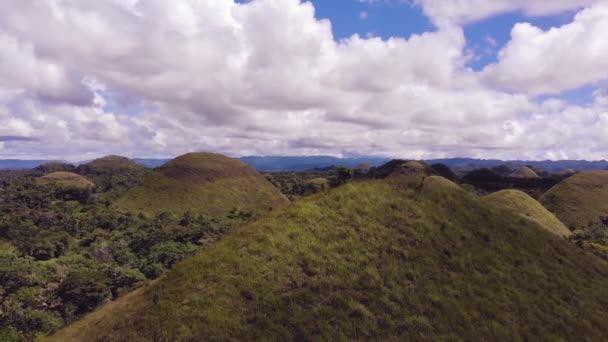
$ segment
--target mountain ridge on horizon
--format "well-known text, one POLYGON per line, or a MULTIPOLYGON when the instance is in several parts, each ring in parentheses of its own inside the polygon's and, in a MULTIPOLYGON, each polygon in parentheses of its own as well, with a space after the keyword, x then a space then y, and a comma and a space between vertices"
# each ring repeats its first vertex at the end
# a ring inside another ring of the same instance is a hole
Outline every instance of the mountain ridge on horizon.
MULTIPOLYGON (((290 171, 302 171, 335 166, 355 167, 360 164, 368 164, 372 166, 378 166, 392 159, 390 158, 370 156, 348 157, 336 157, 320 155, 312 155, 310 156, 246 156, 234 158, 249 164, 259 171, 271 172, 290 171)), ((444 164, 457 171, 468 171, 481 168, 490 168, 502 165, 507 165, 515 167, 524 166, 529 166, 541 168, 551 172, 558 172, 564 169, 574 169, 579 171, 600 170, 608 170, 608 161, 604 159, 600 160, 519 160, 483 159, 464 157, 421 159, 430 164, 444 164)), ((0 170, 31 169, 52 162, 57 162, 78 165, 87 163, 93 160, 87 160, 75 162, 53 159, 0 159, 0 170)), ((129 158, 143 167, 156 168, 173 159, 170 158, 137 158, 129 158)))

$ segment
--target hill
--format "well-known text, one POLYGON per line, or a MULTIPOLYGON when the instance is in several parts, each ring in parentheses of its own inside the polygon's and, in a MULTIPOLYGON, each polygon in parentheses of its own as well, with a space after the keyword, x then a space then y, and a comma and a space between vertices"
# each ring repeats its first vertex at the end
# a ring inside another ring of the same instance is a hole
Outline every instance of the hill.
POLYGON ((608 264, 549 232, 532 221, 493 206, 441 177, 427 177, 417 191, 407 186, 404 177, 353 183, 303 199, 254 223, 236 230, 201 253, 180 263, 168 274, 149 286, 105 306, 52 337, 51 341, 251 340, 601 340, 608 336, 608 297, 604 295, 608 282, 608 264))
POLYGON ((181 215, 189 211, 212 215, 224 215, 232 209, 236 209, 244 211, 265 211, 279 208, 287 204, 288 200, 265 178, 252 168, 243 162, 220 155, 209 153, 190 153, 168 162, 145 177, 142 185, 134 188, 117 201, 116 207, 123 211, 139 212, 150 215, 158 214, 166 211, 181 215))
POLYGON ((521 216, 534 221, 549 231, 559 236, 567 236, 571 235, 571 231, 550 212, 537 201, 524 192, 516 190, 504 190, 485 196, 486 200, 497 207, 509 210, 521 216))
POLYGON ((124 191, 137 185, 141 184, 145 175, 149 172, 147 169, 137 164, 128 158, 119 156, 106 156, 78 166, 77 171, 81 174, 94 181, 98 185, 98 190, 102 192, 117 191, 124 191))
POLYGON ((601 224, 600 216, 608 216, 608 171, 590 171, 576 174, 562 181, 549 190, 541 197, 540 201, 545 207, 551 211, 572 230, 580 229, 585 230, 593 226, 601 224))
POLYGON ((558 172, 559 175, 566 176, 571 176, 576 174, 577 173, 576 170, 570 168, 566 168, 558 172))
POLYGON ((74 173, 66 172, 54 172, 38 178, 37 179, 37 183, 43 185, 52 184, 60 186, 65 188, 84 189, 92 189, 96 185, 86 178, 80 175, 74 173))
POLYGON ((40 174, 42 175, 54 172, 72 172, 72 173, 76 172, 76 167, 71 164, 59 162, 51 162, 44 164, 34 168, 32 170, 34 174, 40 174))
POLYGON ((386 158, 368 157, 346 158, 339 158, 327 156, 245 156, 238 159, 247 163, 259 171, 300 171, 318 169, 333 166, 344 166, 354 168, 360 164, 380 165, 388 160, 386 158))
POLYGON ((538 174, 533 170, 530 168, 526 166, 519 168, 509 175, 510 177, 515 178, 529 178, 527 179, 535 178, 539 178, 538 174))

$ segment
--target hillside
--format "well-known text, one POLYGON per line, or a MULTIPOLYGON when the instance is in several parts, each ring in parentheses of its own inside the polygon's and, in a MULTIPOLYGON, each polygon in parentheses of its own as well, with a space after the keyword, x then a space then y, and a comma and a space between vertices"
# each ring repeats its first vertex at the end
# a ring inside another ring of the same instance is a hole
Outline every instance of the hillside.
POLYGON ((592 171, 588 172, 582 172, 564 180, 549 190, 541 197, 540 202, 551 211, 565 224, 573 230, 579 229, 584 231, 591 226, 601 224, 600 216, 608 216, 608 171, 592 171))
POLYGON ((72 164, 57 162, 50 162, 45 164, 44 164, 32 169, 32 173, 35 174, 43 175, 54 172, 69 172, 73 173, 76 172, 76 167, 72 164))
POLYGON ((78 166, 78 173, 83 175, 92 180, 98 186, 98 190, 102 192, 117 191, 124 191, 137 185, 141 184, 145 175, 149 172, 147 169, 137 164, 128 158, 119 156, 106 156, 78 166))
POLYGON ((189 211, 205 214, 223 216, 233 209, 245 211, 265 211, 279 208, 286 205, 288 201, 269 181, 247 164, 221 155, 209 153, 190 153, 168 162, 145 177, 142 185, 134 188, 117 201, 116 208, 123 211, 138 212, 150 215, 154 215, 167 211, 179 216, 189 211))
POLYGON ((122 340, 127 341, 244 340, 603 340, 608 334, 608 297, 604 294, 608 284, 608 264, 550 233, 532 221, 494 207, 441 177, 427 177, 417 191, 406 185, 408 176, 354 183, 301 200, 254 223, 236 230, 198 255, 180 263, 168 274, 149 286, 105 306, 52 337, 50 341, 83 341, 122 340))
POLYGON ((567 236, 571 235, 571 231, 557 218, 537 201, 522 191, 514 190, 504 190, 485 196, 486 201, 492 204, 499 208, 510 210, 514 213, 526 218, 534 221, 549 231, 559 236, 567 236))
POLYGON ((539 178, 538 174, 535 171, 528 167, 524 166, 519 168, 512 173, 511 172, 510 177, 515 178, 526 178, 530 179, 535 178, 539 178))
POLYGON ((84 189, 90 189, 96 186, 95 184, 84 177, 80 175, 68 172, 54 172, 38 178, 37 179, 37 183, 43 185, 52 184, 60 186, 65 188, 84 189))

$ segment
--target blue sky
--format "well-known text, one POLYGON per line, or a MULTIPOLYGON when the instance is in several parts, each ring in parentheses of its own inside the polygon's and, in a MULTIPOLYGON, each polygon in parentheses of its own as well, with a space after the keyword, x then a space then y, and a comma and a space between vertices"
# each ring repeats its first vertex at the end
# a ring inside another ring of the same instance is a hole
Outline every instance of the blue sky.
MULTIPOLYGON (((424 14, 420 6, 415 6, 412 1, 375 1, 369 2, 358 0, 339 0, 335 1, 321 0, 309 0, 314 4, 317 18, 331 20, 335 40, 351 37, 354 33, 364 37, 375 36, 384 39, 395 37, 409 38, 413 34, 417 34, 436 30, 435 26, 424 14)), ((516 23, 526 22, 545 30, 571 23, 577 11, 571 10, 554 15, 546 16, 528 16, 519 11, 500 14, 464 25, 464 30, 468 48, 477 56, 469 62, 468 66, 476 71, 480 71, 486 66, 497 61, 498 52, 510 39, 511 30, 516 23)), ((588 85, 581 88, 562 92, 558 97, 574 104, 585 105, 592 101, 592 93, 595 87, 588 85)), ((540 96, 539 100, 545 99, 557 96, 540 96)))

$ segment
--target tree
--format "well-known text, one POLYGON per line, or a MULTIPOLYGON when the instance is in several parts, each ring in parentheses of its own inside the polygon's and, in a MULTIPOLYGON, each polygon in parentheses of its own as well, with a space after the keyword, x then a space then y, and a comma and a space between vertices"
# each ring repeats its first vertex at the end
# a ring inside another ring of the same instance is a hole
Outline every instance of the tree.
POLYGON ((339 184, 343 184, 353 179, 354 174, 354 170, 347 167, 341 166, 336 169, 336 182, 339 184))

